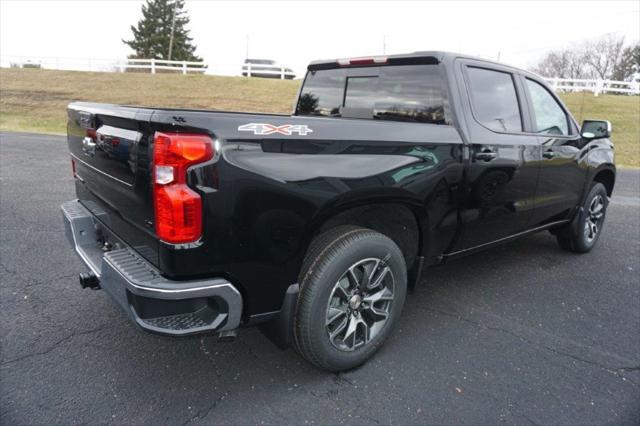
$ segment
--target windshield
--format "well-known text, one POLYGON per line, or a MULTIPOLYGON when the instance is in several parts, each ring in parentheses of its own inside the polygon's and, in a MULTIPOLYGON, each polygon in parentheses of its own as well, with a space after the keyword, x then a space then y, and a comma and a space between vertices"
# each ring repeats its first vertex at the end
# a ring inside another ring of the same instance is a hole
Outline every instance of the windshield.
POLYGON ((445 114, 445 95, 442 78, 437 65, 398 65, 361 68, 346 68, 309 71, 303 85, 297 107, 297 115, 313 115, 337 117, 418 122, 436 124, 449 124, 445 114))

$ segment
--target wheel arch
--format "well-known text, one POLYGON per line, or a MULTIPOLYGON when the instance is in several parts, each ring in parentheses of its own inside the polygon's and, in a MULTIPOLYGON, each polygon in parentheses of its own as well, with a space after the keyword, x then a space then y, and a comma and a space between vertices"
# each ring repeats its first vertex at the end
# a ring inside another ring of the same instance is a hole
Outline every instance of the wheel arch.
POLYGON ((595 171, 591 182, 598 182, 603 184, 607 192, 607 196, 611 197, 615 185, 615 181, 616 175, 615 166, 611 165, 603 165, 595 171))
POLYGON ((394 193, 392 197, 389 190, 386 194, 379 194, 375 197, 367 196, 355 196, 348 199, 338 200, 326 206, 318 212, 312 223, 305 246, 305 250, 316 236, 338 226, 345 225, 354 225, 374 230, 385 235, 394 241, 402 251, 408 269, 412 266, 415 260, 424 253, 425 240, 424 236, 427 231, 428 218, 423 206, 419 201, 400 193, 394 193))

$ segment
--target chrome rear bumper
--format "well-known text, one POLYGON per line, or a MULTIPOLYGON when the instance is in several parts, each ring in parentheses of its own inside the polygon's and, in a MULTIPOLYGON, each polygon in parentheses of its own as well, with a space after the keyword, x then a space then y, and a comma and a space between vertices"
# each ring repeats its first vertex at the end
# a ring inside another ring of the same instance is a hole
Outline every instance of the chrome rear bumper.
POLYGON ((164 278, 157 269, 116 236, 95 216, 77 200, 72 200, 61 205, 67 238, 85 264, 99 279, 100 287, 106 291, 135 323, 143 329, 154 333, 174 336, 233 330, 239 326, 242 312, 242 296, 230 282, 221 278, 185 281, 177 281, 164 278), (113 249, 105 252, 103 248, 106 240, 113 249))

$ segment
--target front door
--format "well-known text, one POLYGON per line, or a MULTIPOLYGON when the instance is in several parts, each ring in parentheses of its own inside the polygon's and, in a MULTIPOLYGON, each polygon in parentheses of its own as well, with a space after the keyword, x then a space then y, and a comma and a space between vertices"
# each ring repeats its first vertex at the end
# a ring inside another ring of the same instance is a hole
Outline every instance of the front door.
POLYGON ((535 199, 535 209, 531 222, 532 227, 541 226, 545 224, 569 218, 580 201, 584 188, 587 168, 579 162, 584 153, 582 149, 583 142, 579 134, 577 127, 561 104, 545 86, 530 78, 525 78, 524 83, 531 113, 533 131, 540 135, 539 140, 542 151, 540 174, 537 192, 535 199))

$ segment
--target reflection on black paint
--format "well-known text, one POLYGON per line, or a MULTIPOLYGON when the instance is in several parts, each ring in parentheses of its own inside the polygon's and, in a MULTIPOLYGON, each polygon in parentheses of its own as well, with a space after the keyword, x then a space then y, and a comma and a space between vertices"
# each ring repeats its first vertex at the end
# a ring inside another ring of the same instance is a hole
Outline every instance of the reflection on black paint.
POLYGON ((505 194, 505 190, 513 175, 515 169, 489 169, 476 182, 472 190, 472 198, 476 206, 480 211, 480 218, 494 218, 510 214, 515 213, 516 209, 513 201, 505 194))

